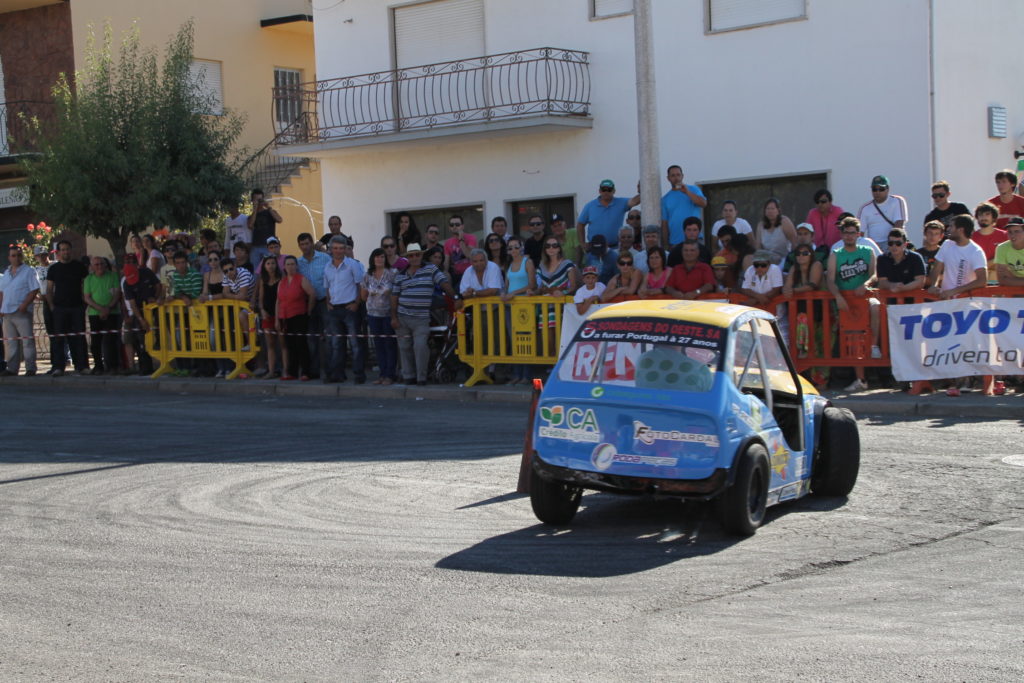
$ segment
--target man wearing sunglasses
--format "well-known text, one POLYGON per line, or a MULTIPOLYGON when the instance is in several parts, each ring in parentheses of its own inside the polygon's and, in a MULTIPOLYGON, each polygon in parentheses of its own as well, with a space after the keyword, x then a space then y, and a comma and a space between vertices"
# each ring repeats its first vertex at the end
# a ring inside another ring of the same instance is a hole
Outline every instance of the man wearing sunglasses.
POLYGON ((603 179, 599 185, 599 196, 586 204, 579 215, 576 228, 579 242, 587 252, 595 235, 603 235, 608 245, 613 247, 617 245, 619 228, 623 225, 626 212, 641 202, 639 192, 631 198, 615 197, 615 183, 609 179, 603 179))
POLYGON ((890 194, 890 186, 889 179, 883 175, 877 175, 872 179, 871 186, 872 200, 864 204, 860 209, 857 216, 860 222, 863 234, 870 239, 879 244, 884 243, 889 231, 894 228, 904 228, 909 216, 905 198, 898 195, 890 194))
MULTIPOLYGON (((879 314, 880 302, 876 299, 868 296, 868 289, 876 280, 876 259, 874 251, 867 246, 859 244, 858 240, 862 235, 860 222, 855 218, 850 217, 843 220, 840 226, 842 237, 842 245, 831 252, 825 274, 828 291, 833 295, 837 308, 841 311, 850 311, 850 305, 847 301, 845 293, 849 292, 852 297, 866 299, 869 306, 870 323, 872 344, 871 358, 881 358, 881 351, 878 346, 879 330, 879 314)), ((867 389, 864 366, 856 366, 855 371, 855 380, 844 389, 848 392, 863 391, 867 389)))
POLYGON ((768 307, 770 301, 781 293, 784 281, 781 269, 771 262, 772 254, 765 250, 760 250, 754 253, 752 264, 745 272, 739 292, 749 298, 748 305, 764 308, 768 307))
POLYGON ((940 222, 948 229, 952 222, 952 217, 957 215, 970 214, 971 212, 964 204, 950 201, 951 191, 949 183, 945 181, 936 181, 931 188, 931 195, 934 205, 934 209, 925 216, 925 223, 935 220, 940 222))
POLYGON ((926 266, 921 255, 914 251, 909 249, 907 234, 903 229, 892 229, 889 234, 887 244, 888 250, 877 258, 877 273, 878 279, 877 288, 884 291, 897 292, 904 292, 922 289, 925 285, 926 273, 926 266))

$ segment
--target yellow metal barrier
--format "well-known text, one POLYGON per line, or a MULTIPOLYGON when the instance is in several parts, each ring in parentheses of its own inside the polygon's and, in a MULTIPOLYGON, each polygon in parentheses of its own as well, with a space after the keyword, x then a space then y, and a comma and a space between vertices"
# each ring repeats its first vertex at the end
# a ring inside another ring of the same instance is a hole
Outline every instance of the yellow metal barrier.
POLYGON ((494 363, 553 365, 558 357, 563 305, 573 302, 571 297, 531 296, 517 298, 505 303, 498 296, 465 300, 458 327, 458 341, 457 354, 461 360, 474 370, 465 385, 472 386, 480 382, 492 383, 485 368, 494 363))
POLYGON ((235 366, 226 379, 234 379, 245 370, 245 364, 256 356, 255 317, 248 303, 232 300, 216 300, 187 306, 181 301, 145 305, 144 316, 149 327, 145 336, 146 350, 160 364, 151 377, 155 379, 172 370, 171 362, 176 359, 224 359, 234 361, 235 366), (246 312, 244 326, 248 329, 243 329, 242 312, 246 312))

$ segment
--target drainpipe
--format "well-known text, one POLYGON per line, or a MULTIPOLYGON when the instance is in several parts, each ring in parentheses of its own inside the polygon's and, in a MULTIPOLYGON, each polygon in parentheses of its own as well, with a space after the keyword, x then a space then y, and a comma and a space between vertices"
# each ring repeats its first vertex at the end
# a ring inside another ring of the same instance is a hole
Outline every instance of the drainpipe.
POLYGON ((639 152, 640 188, 643 210, 644 224, 660 224, 660 206, 661 188, 659 171, 657 115, 651 0, 634 0, 634 34, 637 95, 638 148, 639 152))
POLYGON ((929 16, 928 29, 929 51, 929 118, 930 140, 931 172, 929 184, 939 179, 937 164, 936 110, 935 103, 935 69, 934 0, 928 0, 928 10, 929 16))

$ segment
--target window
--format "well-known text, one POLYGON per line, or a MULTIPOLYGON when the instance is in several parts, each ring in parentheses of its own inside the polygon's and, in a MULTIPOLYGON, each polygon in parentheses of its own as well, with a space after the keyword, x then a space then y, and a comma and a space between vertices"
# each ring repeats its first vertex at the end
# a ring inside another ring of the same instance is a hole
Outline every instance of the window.
POLYGON ((634 10, 634 5, 633 0, 591 0, 591 19, 601 19, 632 14, 634 10))
POLYGON ((482 0, 437 0, 393 8, 395 63, 397 69, 475 57, 485 56, 484 33, 484 12, 482 0))
POLYGON ((527 225, 530 218, 535 215, 543 216, 548 232, 551 228, 551 219, 554 214, 559 214, 563 216, 568 230, 575 231, 576 217, 573 197, 569 196, 510 202, 508 219, 510 228, 513 234, 525 237, 529 236, 531 232, 527 225))
POLYGON ((783 214, 789 217, 795 224, 799 224, 814 206, 813 196, 818 189, 829 188, 827 173, 814 173, 803 175, 782 176, 744 180, 704 183, 700 184, 708 203, 703 213, 705 226, 705 243, 709 243, 712 225, 721 217, 722 202, 726 200, 736 201, 740 216, 755 227, 761 218, 765 200, 770 197, 778 198, 781 202, 783 214))
POLYGON ((223 103, 222 72, 222 66, 221 62, 197 59, 192 62, 190 69, 190 78, 199 90, 203 104, 199 112, 211 115, 220 115, 224 114, 223 103))
POLYGON ((806 19, 806 0, 707 0, 706 19, 708 31, 713 33, 801 19, 806 19))
POLYGON ((698 393, 711 391, 715 373, 719 370, 725 333, 722 329, 707 325, 661 318, 634 318, 604 319, 584 321, 572 343, 563 356, 559 368, 559 379, 568 382, 600 383, 627 387, 664 389, 698 393))
POLYGON ((275 68, 274 75, 275 96, 274 101, 275 132, 280 133, 286 129, 302 115, 302 100, 299 86, 301 82, 301 71, 287 68, 275 68))
POLYGON ((483 206, 479 204, 454 206, 436 208, 388 212, 387 218, 386 234, 391 234, 401 212, 410 214, 422 240, 426 237, 426 225, 435 224, 440 228, 442 242, 451 236, 448 223, 450 218, 455 215, 461 216, 463 220, 464 232, 474 234, 479 237, 483 230, 483 206))

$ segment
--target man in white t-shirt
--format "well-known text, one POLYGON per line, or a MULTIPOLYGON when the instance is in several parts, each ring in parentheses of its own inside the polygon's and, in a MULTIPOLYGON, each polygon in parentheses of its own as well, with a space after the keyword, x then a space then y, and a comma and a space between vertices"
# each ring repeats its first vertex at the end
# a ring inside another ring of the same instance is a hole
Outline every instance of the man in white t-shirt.
POLYGON ((871 183, 872 201, 865 203, 860 209, 857 216, 860 221, 864 235, 879 244, 886 242, 890 231, 895 228, 906 229, 906 224, 909 218, 906 200, 902 196, 890 194, 888 177, 882 175, 878 175, 873 178, 871 183))
POLYGON ((243 242, 249 245, 252 241, 252 232, 248 225, 248 216, 239 212, 239 207, 236 205, 229 210, 229 217, 225 219, 225 249, 231 250, 237 242, 243 242))
POLYGON ((939 296, 943 299, 953 298, 977 288, 985 287, 987 283, 987 261, 983 249, 970 239, 975 227, 973 218, 967 215, 953 217, 949 237, 942 245, 936 255, 936 263, 934 267, 937 285, 929 289, 931 293, 939 296))
POLYGON ((733 226, 738 234, 748 234, 752 233, 752 229, 749 223, 745 219, 738 217, 738 209, 735 201, 727 200, 723 202, 721 213, 722 218, 715 222, 712 227, 712 236, 717 237, 719 229, 724 225, 728 224, 733 226))

